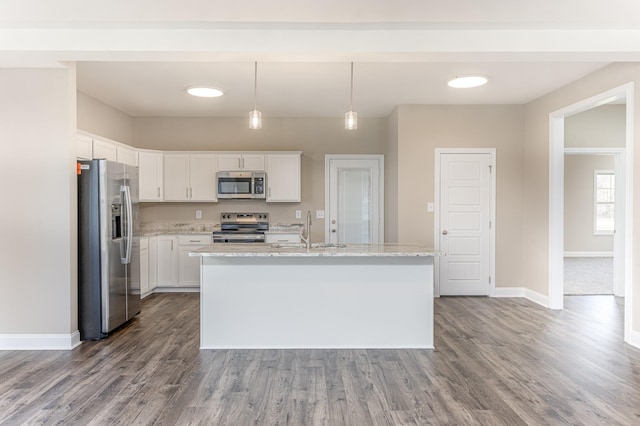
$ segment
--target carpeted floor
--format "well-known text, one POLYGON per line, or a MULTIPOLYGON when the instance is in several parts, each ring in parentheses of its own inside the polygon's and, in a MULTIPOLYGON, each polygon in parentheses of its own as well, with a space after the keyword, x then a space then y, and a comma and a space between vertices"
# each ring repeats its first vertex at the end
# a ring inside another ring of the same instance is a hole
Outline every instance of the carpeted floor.
POLYGON ((568 257, 564 259, 564 295, 590 295, 613 294, 613 257, 568 257))

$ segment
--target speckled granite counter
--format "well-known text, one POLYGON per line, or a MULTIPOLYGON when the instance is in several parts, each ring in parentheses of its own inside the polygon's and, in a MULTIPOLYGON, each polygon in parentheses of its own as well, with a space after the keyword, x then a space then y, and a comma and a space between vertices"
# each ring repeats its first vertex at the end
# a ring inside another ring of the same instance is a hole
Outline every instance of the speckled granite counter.
POLYGON ((172 235, 211 234, 214 230, 218 230, 220 228, 220 224, 216 223, 188 223, 183 222, 179 223, 140 223, 140 232, 141 236, 172 235))
POLYGON ((313 244, 311 249, 307 250, 303 244, 216 244, 199 248, 190 253, 191 256, 220 257, 416 257, 432 257, 437 254, 431 249, 418 245, 398 244, 381 244, 373 245, 351 244, 345 245, 313 244))
POLYGON ((376 245, 348 245, 344 247, 316 247, 308 249, 293 245, 247 244, 219 244, 197 248, 189 255, 201 257, 200 349, 315 348, 433 348, 433 250, 421 246, 388 244, 376 245))

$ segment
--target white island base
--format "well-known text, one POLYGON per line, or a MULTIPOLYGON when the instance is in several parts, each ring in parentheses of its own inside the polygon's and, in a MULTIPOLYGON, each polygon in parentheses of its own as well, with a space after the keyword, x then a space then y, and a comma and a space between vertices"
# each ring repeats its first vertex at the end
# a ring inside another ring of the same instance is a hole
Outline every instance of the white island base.
POLYGON ((208 256, 200 252, 201 262, 201 349, 316 348, 433 348, 433 258, 426 256, 351 257, 329 256, 290 256, 262 257, 208 256))

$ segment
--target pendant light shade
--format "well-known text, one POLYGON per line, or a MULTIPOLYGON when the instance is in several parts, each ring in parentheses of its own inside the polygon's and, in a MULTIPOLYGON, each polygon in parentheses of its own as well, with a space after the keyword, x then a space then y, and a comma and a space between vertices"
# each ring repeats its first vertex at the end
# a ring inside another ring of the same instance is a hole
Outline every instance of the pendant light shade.
POLYGON ((351 79, 350 88, 351 86, 350 95, 350 110, 345 113, 345 130, 357 130, 357 113, 353 109, 353 62, 351 62, 351 79))
POLYGON ((262 127, 262 120, 261 113, 259 110, 255 109, 249 112, 249 125, 250 129, 261 129, 262 127))
POLYGON ((262 129, 262 119, 261 112, 257 108, 257 62, 256 60, 254 70, 254 108, 249 114, 249 129, 262 129))

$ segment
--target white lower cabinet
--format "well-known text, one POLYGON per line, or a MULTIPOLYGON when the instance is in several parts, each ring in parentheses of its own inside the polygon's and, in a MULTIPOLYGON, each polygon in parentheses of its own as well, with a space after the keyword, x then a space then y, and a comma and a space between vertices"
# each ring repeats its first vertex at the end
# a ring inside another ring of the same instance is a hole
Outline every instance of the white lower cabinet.
POLYGON ((157 287, 176 287, 178 280, 178 251, 177 236, 168 236, 165 235, 157 237, 157 287))
POLYGON ((265 243, 269 244, 278 243, 302 243, 301 239, 300 232, 265 232, 265 243))
POLYGON ((149 238, 143 236, 140 240, 140 294, 141 298, 146 297, 150 293, 149 284, 149 252, 148 248, 149 238))
POLYGON ((158 246, 157 242, 159 237, 154 236, 148 238, 148 280, 149 292, 152 293, 156 289, 158 282, 158 269, 157 271, 158 263, 158 246))
MULTIPOLYGON (((156 262, 157 268, 156 289, 160 291, 171 288, 196 288, 200 286, 200 257, 190 257, 188 253, 200 246, 208 245, 212 243, 212 234, 203 234, 201 235, 191 235, 169 236, 165 235, 157 237, 157 253, 156 262)), ((153 277, 150 276, 149 285, 150 290, 152 286, 153 277)), ((149 263, 152 263, 150 250, 150 259, 149 263)))

